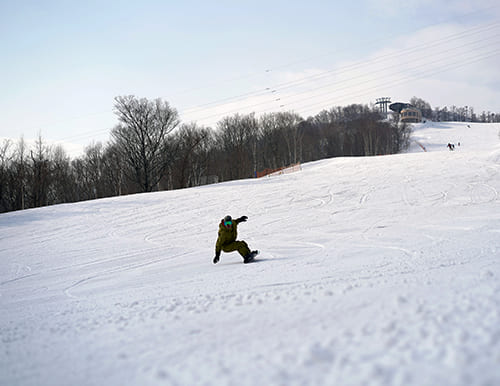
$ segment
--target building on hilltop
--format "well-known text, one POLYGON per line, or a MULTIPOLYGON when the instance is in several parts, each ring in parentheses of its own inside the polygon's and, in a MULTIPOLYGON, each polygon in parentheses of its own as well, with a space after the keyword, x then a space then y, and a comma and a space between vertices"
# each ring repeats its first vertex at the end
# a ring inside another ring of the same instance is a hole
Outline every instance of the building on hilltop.
POLYGON ((388 107, 398 115, 399 113, 400 121, 404 123, 418 123, 422 121, 422 115, 421 111, 417 108, 408 103, 397 102, 392 104, 388 107))
POLYGON ((414 107, 408 107, 402 110, 401 109, 400 118, 401 122, 408 123, 418 123, 422 121, 422 115, 420 110, 414 107))

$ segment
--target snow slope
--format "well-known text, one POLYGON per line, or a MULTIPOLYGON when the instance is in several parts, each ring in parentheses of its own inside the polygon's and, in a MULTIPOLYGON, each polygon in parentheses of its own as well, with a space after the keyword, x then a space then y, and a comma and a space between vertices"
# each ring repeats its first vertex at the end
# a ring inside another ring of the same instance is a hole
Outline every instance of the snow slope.
POLYGON ((35 209, 0 215, 0 385, 447 385, 500 385, 500 124, 425 123, 415 126, 414 139, 427 149, 425 153, 415 142, 409 153, 391 156, 329 159, 304 165, 300 172, 269 178, 244 180, 190 189, 137 195, 35 209), (225 214, 249 216, 248 222, 240 225, 238 234, 254 249, 262 250, 258 261, 244 266, 236 253, 222 255, 220 264, 212 265, 218 223, 225 214), (454 152, 447 151, 447 142, 460 143, 454 152))

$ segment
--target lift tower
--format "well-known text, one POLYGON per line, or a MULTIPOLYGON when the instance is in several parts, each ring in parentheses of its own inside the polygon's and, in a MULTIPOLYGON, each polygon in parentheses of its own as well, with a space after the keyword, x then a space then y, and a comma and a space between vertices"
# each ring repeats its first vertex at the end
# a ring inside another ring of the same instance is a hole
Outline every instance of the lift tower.
POLYGON ((389 97, 381 97, 383 98, 378 98, 377 97, 375 105, 380 105, 380 111, 383 115, 384 114, 385 119, 387 119, 388 110, 388 106, 391 102, 391 98, 389 97))

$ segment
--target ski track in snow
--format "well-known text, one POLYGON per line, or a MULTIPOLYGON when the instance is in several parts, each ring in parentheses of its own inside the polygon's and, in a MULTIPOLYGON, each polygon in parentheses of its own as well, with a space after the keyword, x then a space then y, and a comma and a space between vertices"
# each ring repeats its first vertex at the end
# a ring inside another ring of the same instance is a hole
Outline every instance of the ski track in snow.
POLYGON ((411 153, 392 156, 330 159, 303 165, 303 171, 277 177, 238 181, 185 190, 137 195, 50 207, 0 215, 0 308, 0 385, 188 385, 250 385, 261 384, 284 385, 500 385, 500 174, 499 128, 493 125, 472 125, 474 132, 459 123, 442 131, 429 124, 417 125, 414 137, 432 151, 424 153, 416 146, 411 153), (249 221, 239 226, 240 238, 262 252, 254 263, 243 265, 238 254, 223 254, 218 265, 211 264, 219 220, 226 214, 249 216, 249 221), (445 145, 455 137, 463 144, 454 152, 448 152, 445 145))

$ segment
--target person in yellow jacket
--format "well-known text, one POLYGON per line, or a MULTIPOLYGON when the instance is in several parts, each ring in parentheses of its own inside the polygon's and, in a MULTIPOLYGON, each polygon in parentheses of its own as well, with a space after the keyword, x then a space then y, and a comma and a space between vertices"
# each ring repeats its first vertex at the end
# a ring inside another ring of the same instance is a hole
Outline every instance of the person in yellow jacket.
POLYGON ((248 244, 244 241, 240 241, 236 240, 237 236, 237 226, 239 223, 247 221, 248 217, 243 216, 233 220, 231 216, 227 215, 221 221, 219 225, 218 237, 216 243, 215 252, 215 256, 213 260, 214 264, 218 263, 222 251, 227 253, 235 251, 238 251, 243 258, 245 263, 250 262, 258 253, 258 251, 250 251, 248 244))

